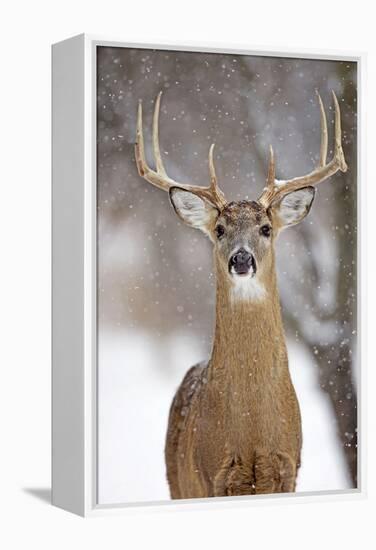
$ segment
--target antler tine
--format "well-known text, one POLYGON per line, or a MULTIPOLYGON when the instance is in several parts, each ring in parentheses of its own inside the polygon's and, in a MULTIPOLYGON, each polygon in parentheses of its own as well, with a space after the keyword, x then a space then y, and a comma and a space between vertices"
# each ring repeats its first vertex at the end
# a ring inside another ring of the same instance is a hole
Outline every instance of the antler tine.
POLYGON ((334 103, 335 111, 335 157, 337 160, 339 168, 342 172, 346 172, 348 168, 345 159, 342 147, 341 140, 342 142, 341 120, 340 107, 335 93, 332 89, 332 94, 334 103))
POLYGON ((275 192, 275 161, 274 152, 271 144, 269 147, 269 158, 268 171, 265 188, 263 190, 262 194, 258 200, 258 202, 267 208, 273 199, 275 192))
MULTIPOLYGON (((145 153, 143 130, 142 103, 140 99, 138 106, 135 151, 135 157, 139 175, 152 184, 163 190, 168 191, 173 184, 179 185, 164 174, 166 173, 161 174, 151 169, 147 163, 145 153)), ((157 115, 157 123, 158 121, 158 113, 157 115)), ((157 140, 158 142, 158 135, 157 140)))
POLYGON ((159 92, 155 102, 155 106, 153 118, 153 148, 154 156, 156 164, 157 172, 158 173, 164 176, 167 176, 163 163, 161 156, 159 144, 159 119, 160 103, 162 92, 159 92))
POLYGON ((209 153, 209 165, 210 179, 211 187, 215 188, 217 184, 217 180, 214 163, 213 157, 213 153, 215 145, 214 143, 210 146, 209 153))
POLYGON ((328 141, 328 136, 327 123, 326 116, 323 103, 320 95, 317 89, 316 94, 318 98, 320 108, 321 138, 320 157, 320 161, 319 166, 324 166, 326 162, 327 157, 328 141))
POLYGON ((267 187, 269 188, 274 186, 275 178, 275 162, 274 153, 272 145, 270 145, 269 150, 270 155, 269 160, 268 172, 267 181, 267 187))
POLYGON ((135 157, 139 175, 155 186, 168 192, 171 187, 178 187, 196 194, 212 203, 212 204, 221 210, 227 203, 223 193, 218 187, 213 158, 214 143, 210 148, 209 156, 210 185, 206 187, 179 183, 168 176, 165 170, 161 156, 159 142, 159 119, 160 103, 162 92, 160 92, 156 98, 153 119, 153 150, 156 167, 156 170, 151 169, 147 163, 145 153, 143 133, 142 110, 142 105, 141 101, 139 102, 137 120, 136 140, 135 147, 135 157))
POLYGON ((209 164, 210 180, 210 184, 209 189, 212 197, 211 202, 215 202, 213 203, 220 208, 222 208, 228 203, 222 191, 219 187, 217 182, 217 178, 215 170, 213 155, 215 145, 214 143, 210 146, 209 153, 209 164))
POLYGON ((147 166, 145 157, 144 142, 143 134, 142 111, 142 104, 141 99, 138 104, 137 121, 136 139, 135 150, 136 163, 138 169, 139 175, 143 177, 145 173, 147 166))
POLYGON ((335 112, 335 126, 334 130, 335 136, 335 142, 333 158, 330 162, 326 162, 328 139, 328 135, 325 111, 320 95, 317 93, 320 108, 321 122, 321 141, 319 166, 309 174, 288 180, 276 180, 273 174, 274 166, 273 154, 271 154, 267 184, 258 201, 267 209, 273 202, 291 192, 323 182, 338 171, 346 172, 347 168, 341 142, 341 119, 340 110, 337 98, 333 90, 332 92, 335 112), (273 176, 275 180, 272 182, 273 176))

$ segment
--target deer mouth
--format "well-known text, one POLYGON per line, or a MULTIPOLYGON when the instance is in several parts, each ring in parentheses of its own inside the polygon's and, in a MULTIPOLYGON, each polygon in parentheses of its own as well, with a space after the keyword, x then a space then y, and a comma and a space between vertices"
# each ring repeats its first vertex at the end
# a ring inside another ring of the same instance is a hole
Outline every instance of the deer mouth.
POLYGON ((256 273, 257 269, 256 265, 256 261, 253 255, 245 249, 241 248, 230 257, 228 268, 230 274, 234 276, 244 277, 249 276, 253 277, 256 273))

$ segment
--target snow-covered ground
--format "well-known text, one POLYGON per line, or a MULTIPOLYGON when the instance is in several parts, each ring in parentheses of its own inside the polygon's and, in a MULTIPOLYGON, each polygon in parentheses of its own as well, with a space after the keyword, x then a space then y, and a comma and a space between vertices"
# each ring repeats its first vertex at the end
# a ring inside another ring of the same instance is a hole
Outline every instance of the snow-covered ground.
MULTIPOLYGON (((100 503, 116 503, 170 499, 165 475, 164 444, 169 408, 175 391, 187 369, 203 358, 200 346, 185 336, 176 336, 171 340, 163 341, 150 337, 149 333, 137 332, 110 331, 101 329, 99 339, 99 374, 98 479, 100 503)), ((297 486, 297 491, 313 491, 347 489, 350 485, 342 453, 336 434, 336 426, 327 396, 320 390, 316 376, 316 367, 302 347, 294 342, 288 342, 291 372, 301 407, 303 426, 303 444, 302 463, 297 486)))

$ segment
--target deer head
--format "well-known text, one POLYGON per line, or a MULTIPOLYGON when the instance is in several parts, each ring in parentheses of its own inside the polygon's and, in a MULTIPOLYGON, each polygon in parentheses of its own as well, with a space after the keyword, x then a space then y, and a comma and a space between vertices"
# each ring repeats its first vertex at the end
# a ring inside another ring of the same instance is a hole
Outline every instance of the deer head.
POLYGON ((270 157, 266 185, 257 201, 228 202, 218 186, 213 159, 214 143, 209 149, 209 161, 210 183, 207 187, 179 183, 168 176, 165 170, 159 149, 158 127, 161 93, 156 98, 153 122, 153 147, 155 162, 155 170, 149 167, 145 156, 142 121, 142 103, 139 103, 137 123, 137 136, 135 148, 136 161, 139 175, 155 186, 168 192, 173 206, 178 216, 188 225, 204 232, 213 243, 217 268, 225 277, 230 287, 236 291, 234 295, 244 298, 261 298, 264 294, 274 270, 274 243, 281 230, 298 223, 303 220, 311 208, 315 194, 315 185, 324 181, 339 170, 345 172, 347 168, 341 144, 341 130, 340 109, 336 96, 333 91, 335 114, 335 141, 333 158, 327 163, 328 135, 324 106, 320 96, 317 92, 321 116, 321 144, 319 164, 310 174, 288 180, 278 180, 275 176, 275 161, 272 147, 270 147, 270 157))

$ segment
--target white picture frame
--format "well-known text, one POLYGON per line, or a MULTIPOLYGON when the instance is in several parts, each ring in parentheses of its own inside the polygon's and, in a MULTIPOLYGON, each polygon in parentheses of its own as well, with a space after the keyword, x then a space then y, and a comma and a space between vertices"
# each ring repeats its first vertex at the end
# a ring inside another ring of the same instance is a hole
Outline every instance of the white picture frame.
POLYGON ((365 192, 363 178, 363 150, 364 136, 363 87, 365 54, 345 54, 340 52, 282 51, 234 48, 224 45, 132 44, 85 35, 79 35, 54 45, 52 49, 52 173, 53 247, 52 376, 52 501, 54 505, 82 516, 89 516, 144 508, 185 509, 203 507, 266 505, 273 499, 273 503, 286 503, 293 499, 301 502, 361 498, 366 495, 365 462, 365 368, 363 359, 365 310, 363 237, 365 224, 365 192), (108 505, 97 505, 97 454, 96 301, 96 248, 97 244, 96 209, 96 51, 99 46, 109 46, 172 50, 354 61, 358 67, 358 224, 358 311, 359 327, 358 364, 362 364, 358 378, 358 435, 359 439, 358 460, 358 488, 353 490, 262 496, 233 497, 108 505))

